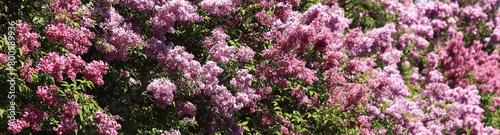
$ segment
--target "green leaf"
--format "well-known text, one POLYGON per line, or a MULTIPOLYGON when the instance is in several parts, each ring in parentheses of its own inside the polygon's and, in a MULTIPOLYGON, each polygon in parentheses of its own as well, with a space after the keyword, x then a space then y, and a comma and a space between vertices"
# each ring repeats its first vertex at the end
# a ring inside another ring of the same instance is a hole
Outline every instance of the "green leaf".
POLYGON ((1 109, 0 110, 0 118, 4 119, 3 118, 3 115, 6 111, 7 110, 1 109))
POLYGON ((237 125, 241 126, 244 126, 248 124, 248 121, 245 121, 239 124, 237 125))

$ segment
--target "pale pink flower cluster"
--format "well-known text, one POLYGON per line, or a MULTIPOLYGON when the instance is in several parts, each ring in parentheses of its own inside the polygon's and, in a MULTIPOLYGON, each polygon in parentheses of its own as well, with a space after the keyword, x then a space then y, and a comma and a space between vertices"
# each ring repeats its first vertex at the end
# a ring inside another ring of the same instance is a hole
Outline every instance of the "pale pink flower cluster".
POLYGON ((240 4, 240 1, 238 0, 203 0, 202 2, 201 0, 200 7, 204 10, 205 10, 210 14, 216 16, 227 16, 237 11, 238 9, 236 6, 240 4))
POLYGON ((147 86, 147 90, 152 92, 154 96, 156 102, 161 108, 165 108, 166 106, 171 104, 174 98, 174 94, 177 90, 175 85, 165 78, 161 78, 159 79, 155 79, 147 86))
POLYGON ((98 111, 94 114, 95 122, 96 123, 92 123, 97 127, 97 131, 101 134, 108 135, 116 135, 119 133, 116 131, 121 129, 121 125, 115 120, 119 119, 119 116, 111 116, 107 114, 100 111, 98 111))
POLYGON ((150 22, 154 25, 161 28, 165 29, 166 31, 170 33, 174 33, 174 29, 173 26, 175 22, 186 23, 190 23, 197 22, 203 20, 203 17, 202 17, 195 13, 196 9, 196 7, 192 5, 191 4, 190 2, 183 0, 173 0, 165 2, 163 5, 158 6, 154 8, 155 13, 153 17, 151 18, 150 22))
POLYGON ((102 12, 103 17, 105 18, 104 22, 100 23, 100 26, 104 31, 102 39, 102 43, 96 45, 96 48, 100 51, 104 53, 106 59, 110 60, 115 59, 128 60, 128 55, 129 53, 127 49, 134 46, 140 46, 145 44, 141 37, 141 36, 138 32, 134 30, 134 26, 130 23, 125 21, 125 20, 113 7, 109 7, 102 12))
POLYGON ((175 130, 172 128, 171 127, 170 131, 165 130, 161 130, 159 131, 160 135, 181 135, 180 131, 179 130, 175 130))

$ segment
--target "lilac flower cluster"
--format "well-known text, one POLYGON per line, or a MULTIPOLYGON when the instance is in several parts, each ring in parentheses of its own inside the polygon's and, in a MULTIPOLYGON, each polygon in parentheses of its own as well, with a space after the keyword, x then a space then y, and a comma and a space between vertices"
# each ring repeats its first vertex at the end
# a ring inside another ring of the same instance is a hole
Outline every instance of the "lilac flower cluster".
POLYGON ((228 46, 227 42, 225 42, 229 39, 229 35, 225 34, 221 27, 216 29, 212 31, 212 36, 208 37, 203 41, 203 45, 202 47, 206 50, 211 53, 212 57, 211 58, 216 61, 218 62, 227 63, 231 60, 235 58, 234 52, 236 51, 236 47, 234 46, 228 46))
POLYGON ((23 51, 23 54, 26 55, 31 51, 32 51, 37 48, 41 47, 41 43, 37 40, 41 36, 37 33, 33 33, 29 31, 31 31, 31 25, 27 23, 23 22, 18 22, 16 29, 16 33, 17 35, 16 39, 18 42, 20 47, 23 51))
POLYGON ((104 84, 103 75, 105 75, 109 66, 108 63, 106 63, 102 61, 91 61, 93 62, 89 63, 86 65, 84 70, 82 71, 85 77, 90 80, 97 85, 102 85, 104 84))
POLYGON ((72 133, 78 128, 77 126, 76 119, 75 121, 73 117, 63 117, 61 121, 57 125, 57 127, 53 127, 53 130, 59 135, 64 135, 72 133))
POLYGON ((70 18, 69 19, 75 20, 79 17, 75 14, 72 13, 75 12, 79 9, 81 4, 82 4, 80 0, 54 0, 54 2, 52 2, 51 7, 53 11, 53 14, 59 17, 62 17, 66 15, 70 18))
POLYGON ((57 82, 62 82, 63 78, 62 74, 65 70, 67 75, 69 79, 75 79, 77 74, 82 72, 80 68, 84 66, 86 62, 82 60, 80 56, 77 56, 71 53, 68 53, 64 56, 60 56, 55 52, 51 52, 42 58, 40 58, 40 62, 37 66, 37 70, 42 71, 40 72, 46 73, 53 76, 57 82))
POLYGON ((161 28, 165 29, 168 33, 173 33, 174 31, 173 24, 177 21, 181 23, 189 23, 201 21, 204 18, 195 13, 196 9, 197 8, 190 4, 190 2, 183 0, 172 0, 166 2, 162 5, 158 6, 154 9, 155 13, 153 17, 151 18, 150 22, 154 25, 161 28))
POLYGON ((227 42, 226 42, 229 38, 229 36, 223 32, 223 27, 219 27, 211 31, 212 35, 206 38, 203 42, 203 43, 202 47, 206 50, 212 55, 211 58, 212 59, 218 62, 227 63, 231 60, 238 58, 242 61, 248 61, 254 57, 255 53, 251 48, 250 48, 246 46, 242 46, 238 47, 234 46, 228 46, 227 42), (234 54, 236 51, 236 55, 234 54))
POLYGON ((177 106, 176 104, 176 109, 178 113, 179 116, 184 116, 182 115, 187 114, 191 116, 195 116, 196 114, 196 105, 195 105, 188 101, 187 102, 183 102, 181 101, 177 106))
POLYGON ((180 131, 179 130, 175 130, 172 128, 171 127, 170 131, 164 130, 166 131, 162 130, 159 131, 160 135, 181 135, 180 131))
POLYGON ((238 9, 236 6, 240 4, 240 1, 238 0, 203 0, 202 2, 201 0, 200 7, 204 10, 205 10, 210 14, 216 16, 227 16, 237 11, 238 9))
POLYGON ((62 22, 53 22, 53 24, 49 25, 45 28, 45 34, 49 41, 53 42, 62 41, 64 44, 66 49, 72 51, 74 53, 79 55, 84 54, 88 51, 88 47, 92 46, 92 42, 90 40, 94 38, 95 34, 88 29, 84 27, 82 27, 78 29, 69 28, 67 24, 62 22))
POLYGON ((256 104, 253 100, 260 100, 260 95, 256 94, 255 90, 251 88, 250 88, 252 81, 253 77, 249 72, 247 69, 242 69, 237 72, 237 78, 233 78, 230 82, 231 85, 240 91, 235 95, 236 97, 236 102, 244 105, 244 107, 248 108, 249 113, 251 113, 255 111, 256 104))
POLYGON ((165 78, 161 78, 159 79, 155 79, 148 85, 147 90, 152 92, 154 96, 156 102, 161 108, 165 108, 166 106, 171 104, 174 98, 174 94, 177 90, 175 85, 165 78))
POLYGON ((47 114, 39 109, 38 106, 31 104, 28 105, 28 106, 23 109, 23 118, 15 120, 11 126, 10 124, 8 128, 7 128, 10 133, 15 134, 19 133, 21 130, 30 127, 36 131, 40 131, 41 129, 41 127, 39 123, 40 120, 47 118, 47 114))
POLYGON ((21 76, 26 82, 32 82, 32 78, 31 75, 38 73, 39 70, 36 68, 30 67, 32 66, 32 62, 29 60, 25 62, 23 62, 21 63, 21 67, 22 71, 21 76))
POLYGON ((59 101, 57 100, 56 93, 58 91, 58 87, 53 85, 50 85, 46 86, 38 86, 38 89, 36 93, 37 95, 37 97, 41 98, 43 102, 45 102, 50 105, 57 106, 59 105, 59 101))
POLYGON ((115 121, 120 118, 117 116, 111 116, 107 114, 100 111, 98 111, 94 114, 95 122, 94 124, 97 128, 98 126, 97 130, 100 134, 111 135, 116 135, 118 134, 117 130, 121 129, 121 125, 115 121))
POLYGON ((140 46, 145 44, 141 37, 135 29, 132 23, 126 22, 124 18, 119 14, 117 12, 114 7, 109 7, 102 12, 102 14, 105 19, 100 25, 100 26, 104 31, 101 43, 96 45, 97 49, 105 54, 105 59, 111 60, 117 58, 123 60, 127 60, 129 53, 127 49, 133 46, 140 46))
POLYGON ((60 117, 63 119, 57 125, 56 127, 53 127, 53 130, 57 132, 58 135, 62 135, 69 134, 75 131, 76 130, 78 125, 77 125, 76 121, 73 117, 80 114, 80 112, 79 111, 82 106, 81 104, 76 101, 68 101, 67 103, 63 105, 62 110, 62 114, 60 117))
POLYGON ((6 64, 8 60, 8 55, 1 53, 0 54, 0 66, 6 64))

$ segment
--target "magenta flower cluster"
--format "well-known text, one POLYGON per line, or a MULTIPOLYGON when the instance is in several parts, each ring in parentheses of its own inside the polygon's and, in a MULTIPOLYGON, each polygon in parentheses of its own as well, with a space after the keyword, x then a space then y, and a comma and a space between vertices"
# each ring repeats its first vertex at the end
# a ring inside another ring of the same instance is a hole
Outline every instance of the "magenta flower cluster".
POLYGON ((16 29, 16 33, 17 35, 16 39, 19 43, 20 48, 23 50, 23 54, 26 55, 31 51, 35 50, 37 48, 41 47, 41 43, 37 40, 40 38, 40 35, 41 34, 29 32, 31 31, 31 25, 27 23, 23 22, 18 22, 16 29))
POLYGON ((109 66, 108 63, 106 63, 102 61, 92 61, 92 62, 87 64, 82 72, 85 76, 87 79, 91 80, 94 84, 98 85, 102 85, 104 84, 103 75, 105 75, 109 66))

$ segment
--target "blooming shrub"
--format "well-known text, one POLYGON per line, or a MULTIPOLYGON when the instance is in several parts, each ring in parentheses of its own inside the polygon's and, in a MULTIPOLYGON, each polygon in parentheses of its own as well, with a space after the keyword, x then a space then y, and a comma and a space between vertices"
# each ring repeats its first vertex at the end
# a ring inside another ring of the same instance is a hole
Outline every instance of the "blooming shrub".
POLYGON ((200 0, 196 1, 176 0, 91 0, 87 1, 73 0, 35 1, 0 1, 7 8, 0 15, 9 21, 0 37, 0 80, 0 85, 12 91, 0 91, 1 98, 0 121, 0 134, 169 134, 390 134, 500 134, 500 74, 500 23, 499 2, 489 0, 465 1, 338 0, 323 1, 313 0, 200 0))

